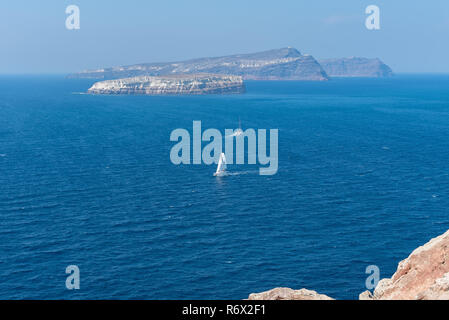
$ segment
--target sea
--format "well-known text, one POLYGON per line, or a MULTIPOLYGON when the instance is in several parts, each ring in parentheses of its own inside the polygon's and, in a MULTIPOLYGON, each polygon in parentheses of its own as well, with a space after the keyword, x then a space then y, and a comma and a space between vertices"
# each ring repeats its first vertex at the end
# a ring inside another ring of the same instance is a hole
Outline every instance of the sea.
POLYGON ((249 294, 278 287, 307 288, 337 299, 355 299, 366 289, 369 266, 377 266, 382 278, 391 277, 400 262, 416 248, 449 229, 449 74, 399 74, 391 78, 375 79, 334 79, 324 82, 272 81, 246 81, 246 94, 190 96, 108 96, 84 94, 95 80, 67 79, 62 75, 0 75, 0 299, 246 299, 249 294), (273 175, 258 175, 259 164, 229 165, 228 172, 240 173, 214 178, 215 164, 172 164, 169 151, 175 144, 169 137, 174 129, 183 128, 191 132, 193 121, 201 121, 203 129, 214 128, 220 131, 238 127, 240 118, 242 129, 278 129, 278 172, 273 175), (66 268, 72 264, 79 268, 80 289, 68 290, 66 268))

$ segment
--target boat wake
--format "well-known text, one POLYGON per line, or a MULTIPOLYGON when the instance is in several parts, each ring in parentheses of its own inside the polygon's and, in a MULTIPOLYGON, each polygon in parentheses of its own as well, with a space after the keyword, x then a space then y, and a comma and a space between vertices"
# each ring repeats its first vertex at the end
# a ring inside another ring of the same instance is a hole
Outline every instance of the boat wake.
POLYGON ((215 175, 216 177, 231 176, 235 176, 251 174, 259 174, 259 170, 249 170, 247 171, 243 171, 231 172, 227 171, 219 174, 220 175, 215 175))
POLYGON ((251 171, 247 171, 231 172, 227 172, 228 175, 234 176, 241 175, 254 174, 258 174, 259 172, 259 170, 249 170, 251 171))

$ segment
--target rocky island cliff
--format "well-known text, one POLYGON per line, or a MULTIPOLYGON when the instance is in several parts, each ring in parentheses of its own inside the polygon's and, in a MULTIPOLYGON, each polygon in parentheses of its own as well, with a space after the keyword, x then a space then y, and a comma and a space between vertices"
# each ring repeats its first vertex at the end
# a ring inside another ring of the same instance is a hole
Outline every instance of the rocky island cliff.
POLYGON ((351 57, 349 58, 332 59, 320 60, 319 62, 329 77, 372 77, 376 78, 381 77, 388 77, 393 75, 393 70, 379 59, 373 59, 357 57, 351 57))
MULTIPOLYGON (((392 277, 380 280, 373 293, 366 291, 360 294, 359 299, 364 300, 449 300, 449 229, 448 231, 416 249, 405 259, 399 263, 397 270, 392 277)), ((260 293, 254 293, 249 295, 249 300, 327 300, 332 298, 307 289, 295 290, 287 288, 277 288, 260 293)))
POLYGON ((319 63, 310 55, 304 55, 294 48, 290 47, 248 54, 239 54, 219 57, 205 58, 201 58, 183 61, 164 63, 148 63, 100 69, 96 70, 89 70, 69 75, 69 78, 114 79, 126 78, 140 76, 155 76, 205 73, 240 76, 244 79, 259 80, 311 80, 318 81, 327 80, 328 76, 319 63))
POLYGON ((399 263, 397 270, 392 277, 380 280, 373 293, 365 291, 358 297, 363 300, 449 300, 449 231, 431 240, 427 243, 417 248, 405 259, 399 263))
POLYGON ((291 80, 324 81, 332 77, 387 77, 393 74, 391 69, 379 59, 355 58, 332 59, 322 60, 321 64, 310 55, 303 55, 293 47, 285 48, 247 54, 241 54, 210 58, 202 58, 169 63, 149 63, 84 71, 69 75, 68 78, 80 78, 99 79, 104 80, 94 84, 87 92, 94 94, 200 94, 225 93, 241 93, 245 91, 243 80, 291 80))
POLYGON ((242 77, 238 76, 231 76, 208 74, 197 74, 195 75, 181 75, 159 76, 143 76, 96 82, 87 92, 91 94, 135 94, 158 95, 185 95, 218 94, 224 94, 243 93, 245 89, 243 82, 242 77))
POLYGON ((94 70, 88 70, 68 75, 68 78, 83 78, 108 80, 141 76, 182 75, 204 73, 241 76, 245 80, 296 80, 319 81, 327 80, 331 77, 387 77, 393 74, 391 68, 379 59, 372 59, 355 57, 335 59, 315 60, 313 56, 304 54, 292 47, 276 49, 261 52, 245 54, 239 54, 217 57, 209 57, 173 62, 147 63, 98 69, 94 70))

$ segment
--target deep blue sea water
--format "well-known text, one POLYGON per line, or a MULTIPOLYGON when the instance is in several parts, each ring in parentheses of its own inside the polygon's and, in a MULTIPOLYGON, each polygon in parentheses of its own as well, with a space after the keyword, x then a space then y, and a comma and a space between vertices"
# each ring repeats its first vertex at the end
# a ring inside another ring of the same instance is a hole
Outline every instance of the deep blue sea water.
POLYGON ((246 95, 173 97, 80 95, 94 82, 87 80, 70 80, 55 76, 1 76, 0 84, 0 299, 244 299, 250 294, 280 286, 312 289, 339 299, 355 299, 365 288, 365 267, 373 264, 379 266, 382 278, 391 276, 400 261, 418 246, 449 229, 449 75, 400 75, 387 79, 337 79, 327 82, 248 82, 246 95), (219 179, 212 176, 215 166, 199 165, 174 166, 170 161, 170 132, 176 128, 192 129, 192 120, 201 120, 204 128, 237 128, 239 116, 244 128, 279 128, 279 172, 272 177, 250 173, 259 166, 231 166, 230 170, 249 172, 219 179), (81 274, 81 290, 65 289, 65 267, 78 264, 81 274))

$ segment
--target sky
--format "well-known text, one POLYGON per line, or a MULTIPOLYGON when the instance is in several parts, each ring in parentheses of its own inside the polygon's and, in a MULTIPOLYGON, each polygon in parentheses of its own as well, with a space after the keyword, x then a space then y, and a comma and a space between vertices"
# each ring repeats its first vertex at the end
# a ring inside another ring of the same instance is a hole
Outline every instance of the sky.
POLYGON ((124 1, 96 0, 2 0, 0 4, 0 74, 67 73, 89 69, 149 62, 166 62, 192 58, 254 52, 291 46, 318 59, 357 56, 382 59, 397 73, 449 73, 449 0, 418 1, 402 0, 271 0, 183 0, 128 0, 124 1), (369 5, 377 5, 380 9, 380 30, 368 30, 365 26, 365 8, 369 5), (80 30, 68 30, 65 23, 67 16, 66 7, 70 5, 77 5, 80 9, 80 30))

